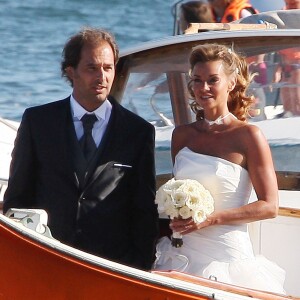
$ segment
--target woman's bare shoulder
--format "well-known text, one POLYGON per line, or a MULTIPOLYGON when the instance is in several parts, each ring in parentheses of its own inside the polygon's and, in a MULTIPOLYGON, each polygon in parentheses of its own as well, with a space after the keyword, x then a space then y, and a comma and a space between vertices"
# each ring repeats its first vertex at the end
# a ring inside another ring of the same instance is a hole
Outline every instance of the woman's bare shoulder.
POLYGON ((193 123, 180 125, 176 127, 175 128, 173 132, 173 137, 174 135, 179 136, 186 136, 194 132, 195 132, 196 128, 196 124, 195 122, 193 123))
POLYGON ((172 148, 175 154, 182 148, 188 145, 189 141, 191 141, 192 140, 195 133, 196 132, 195 123, 189 123, 191 124, 186 124, 177 126, 174 130, 172 136, 172 148))
POLYGON ((261 145, 267 143, 264 135, 261 129, 257 126, 253 124, 246 123, 245 125, 241 126, 240 127, 237 131, 238 139, 246 146, 250 148, 252 148, 256 145, 261 144, 261 145))
POLYGON ((247 123, 243 126, 241 126, 241 130, 243 135, 246 135, 247 138, 256 138, 260 136, 263 136, 263 132, 261 130, 257 125, 247 123))

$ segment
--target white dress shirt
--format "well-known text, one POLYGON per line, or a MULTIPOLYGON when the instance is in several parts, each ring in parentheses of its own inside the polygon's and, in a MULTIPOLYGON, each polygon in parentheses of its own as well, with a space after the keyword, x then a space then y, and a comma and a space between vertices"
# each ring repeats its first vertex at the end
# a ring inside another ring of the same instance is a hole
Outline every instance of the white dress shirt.
POLYGON ((70 101, 72 116, 77 137, 78 141, 82 137, 84 132, 82 124, 81 119, 86 113, 90 114, 94 113, 96 115, 97 119, 93 127, 92 133, 95 143, 98 147, 101 141, 108 124, 112 110, 112 106, 110 102, 106 99, 101 106, 96 109, 95 111, 91 112, 86 111, 74 98, 72 94, 70 97, 70 101))

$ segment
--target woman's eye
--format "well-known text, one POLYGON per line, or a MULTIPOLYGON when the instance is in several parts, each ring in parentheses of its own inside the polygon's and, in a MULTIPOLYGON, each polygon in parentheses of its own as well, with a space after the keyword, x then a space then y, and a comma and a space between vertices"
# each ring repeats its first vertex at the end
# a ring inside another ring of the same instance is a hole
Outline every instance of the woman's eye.
POLYGON ((196 78, 195 80, 194 78, 194 82, 197 83, 201 83, 201 80, 196 78))
POLYGON ((208 82, 208 84, 216 84, 214 83, 218 82, 218 78, 211 78, 208 82))

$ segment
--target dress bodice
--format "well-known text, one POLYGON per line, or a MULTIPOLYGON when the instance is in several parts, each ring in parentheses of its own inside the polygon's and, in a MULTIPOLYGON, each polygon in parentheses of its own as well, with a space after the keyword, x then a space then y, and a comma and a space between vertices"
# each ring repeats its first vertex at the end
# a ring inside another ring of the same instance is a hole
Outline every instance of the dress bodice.
MULTIPOLYGON (((173 172, 176 179, 193 179, 199 181, 211 194, 214 200, 214 211, 218 211, 233 208, 239 207, 248 203, 251 193, 252 186, 249 175, 247 170, 236 164, 221 158, 197 153, 186 147, 179 151, 176 157, 173 172)), ((247 223, 242 224, 210 226, 201 229, 188 234, 184 236, 184 242, 191 247, 197 247, 200 239, 207 247, 216 248, 221 243, 228 254, 228 257, 224 256, 222 252, 214 251, 217 259, 229 261, 246 257, 253 256, 251 242, 249 237, 247 223), (235 245, 239 245, 238 249, 235 245)))
POLYGON ((209 190, 213 197, 215 202, 215 211, 242 206, 248 203, 252 189, 252 185, 249 176, 248 171, 241 166, 221 158, 197 153, 190 150, 190 149, 186 147, 181 149, 176 156, 173 172, 176 179, 193 179, 199 181, 205 188, 209 190))

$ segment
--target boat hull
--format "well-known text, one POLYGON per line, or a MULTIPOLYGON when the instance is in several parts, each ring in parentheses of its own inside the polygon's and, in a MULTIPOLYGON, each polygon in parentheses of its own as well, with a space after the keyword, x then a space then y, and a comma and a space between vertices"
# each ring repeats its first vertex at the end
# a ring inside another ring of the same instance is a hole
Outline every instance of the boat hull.
POLYGON ((174 300, 191 299, 214 299, 215 295, 219 295, 224 300, 235 299, 239 300, 257 298, 279 300, 288 299, 288 297, 252 290, 216 282, 206 279, 177 272, 147 272, 135 269, 94 256, 65 245, 54 239, 46 237, 11 220, 0 214, 0 253, 2 260, 0 271, 0 277, 2 281, 0 288, 1 299, 101 299, 155 299, 170 299, 174 300))
POLYGON ((0 276, 3 280, 0 289, 0 295, 4 297, 3 299, 113 299, 170 299, 202 299, 209 299, 208 297, 194 296, 183 292, 173 291, 170 289, 148 283, 141 279, 132 278, 92 264, 86 261, 82 260, 60 253, 55 249, 41 244, 9 228, 2 221, 0 224, 0 253, 2 260, 0 271, 0 276))

